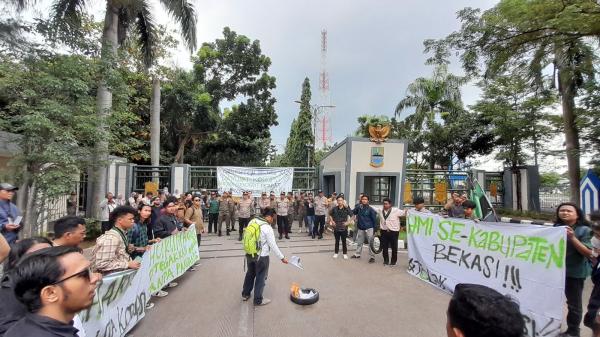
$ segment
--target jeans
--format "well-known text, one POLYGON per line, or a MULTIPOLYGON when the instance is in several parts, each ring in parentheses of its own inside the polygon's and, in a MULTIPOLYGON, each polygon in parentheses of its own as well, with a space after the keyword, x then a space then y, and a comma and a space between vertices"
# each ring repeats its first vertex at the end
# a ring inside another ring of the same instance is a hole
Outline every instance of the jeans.
POLYGON ((334 231, 335 241, 335 247, 334 251, 336 255, 339 251, 339 245, 341 239, 342 245, 342 251, 344 255, 347 254, 347 245, 346 240, 348 232, 347 233, 347 230, 340 231, 336 230, 334 231))
POLYGON ((311 233, 313 232, 314 224, 314 215, 308 215, 306 216, 305 217, 305 221, 307 229, 308 227, 309 233, 311 233))
POLYGON ((567 327, 568 325, 567 333, 571 335, 578 336, 580 335, 580 326, 582 319, 582 295, 585 279, 581 278, 576 278, 566 277, 565 288, 565 294, 567 301, 568 310, 567 319, 567 327))
POLYGON ((315 235, 319 235, 321 238, 324 231, 325 221, 325 215, 316 215, 315 218, 315 224, 313 228, 313 234, 315 235))
POLYGON ((278 231, 280 235, 288 235, 288 228, 289 224, 288 217, 287 215, 281 215, 277 217, 277 219, 278 231))
POLYGON ((215 234, 217 231, 217 226, 219 213, 209 213, 209 218, 208 222, 209 224, 208 229, 208 233, 212 233, 214 231, 215 234))
POLYGON ((258 258, 254 258, 249 255, 246 255, 247 269, 243 285, 242 296, 249 296, 254 288, 254 304, 261 304, 263 299, 263 292, 269 264, 269 256, 266 256, 258 258))
MULTIPOLYGON (((373 228, 371 228, 364 230, 358 229, 357 232, 357 240, 356 238, 357 247, 355 253, 356 256, 360 256, 362 252, 363 245, 366 235, 366 237, 369 243, 373 235, 373 228)), ((375 254, 369 248, 369 253, 372 258, 374 258, 375 254)))
POLYGON ((241 240, 243 235, 243 231, 244 229, 248 224, 250 220, 250 218, 240 218, 238 219, 239 223, 239 239, 241 240))
POLYGON ((398 240, 399 232, 397 231, 388 231, 382 230, 380 239, 380 243, 382 247, 382 252, 383 256, 384 264, 388 264, 389 260, 388 249, 391 248, 392 250, 391 265, 395 265, 397 261, 398 240))

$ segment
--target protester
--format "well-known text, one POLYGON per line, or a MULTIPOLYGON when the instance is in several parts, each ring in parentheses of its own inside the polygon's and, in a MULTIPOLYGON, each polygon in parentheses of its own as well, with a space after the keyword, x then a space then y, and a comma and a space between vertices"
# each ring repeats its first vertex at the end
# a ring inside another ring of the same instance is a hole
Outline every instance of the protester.
POLYGON ((151 200, 151 205, 152 209, 150 222, 152 226, 156 223, 162 214, 162 203, 159 197, 153 197, 151 200))
POLYGON ((201 206, 201 200, 200 196, 193 196, 192 201, 192 206, 187 209, 185 213, 184 222, 184 226, 188 227, 193 225, 196 229, 197 243, 198 248, 200 247, 201 239, 201 235, 205 232, 204 225, 203 216, 201 206))
POLYGON ((118 206, 123 206, 127 203, 123 195, 124 194, 118 194, 116 200, 117 207, 118 206))
POLYGON ((342 196, 338 196, 336 200, 337 206, 333 208, 330 212, 330 225, 335 226, 334 230, 335 244, 333 259, 338 257, 340 240, 342 244, 343 259, 348 259, 347 252, 347 245, 346 241, 347 235, 347 224, 348 218, 352 216, 352 211, 345 205, 344 200, 342 196))
MULTIPOLYGON (((369 198, 366 194, 361 197, 361 203, 353 211, 354 215, 356 215, 357 231, 357 239, 356 237, 357 247, 355 253, 352 258, 356 259, 361 257, 362 250, 364 241, 366 236, 367 241, 370 242, 376 225, 377 212, 369 204, 369 198)), ((370 258, 368 263, 374 263, 375 261, 373 252, 369 249, 370 258)))
MULTIPOLYGON (((354 221, 354 225, 352 229, 352 244, 355 245, 357 244, 357 239, 358 229, 356 225, 357 222, 356 217, 357 219, 356 215, 354 215, 353 220, 354 221)), ((364 196, 364 193, 361 192, 353 210, 354 210, 360 206, 362 197, 364 196)))
POLYGON ((414 197, 413 200, 414 208, 412 208, 412 210, 423 213, 431 214, 432 212, 428 209, 425 206, 425 202, 423 197, 417 196, 418 197, 414 197))
POLYGON ((592 257, 591 244, 591 229, 585 221, 582 210, 575 204, 570 202, 566 202, 559 205, 556 212, 556 216, 555 227, 566 227, 567 239, 567 244, 565 260, 566 273, 565 288, 565 294, 567 301, 568 310, 567 319, 567 330, 561 335, 565 337, 580 336, 580 326, 582 319, 582 294, 585 280, 590 274, 588 259, 592 257))
POLYGON ((69 246, 78 247, 84 241, 86 234, 86 223, 84 218, 73 216, 66 216, 57 220, 54 224, 54 232, 55 238, 53 242, 53 246, 69 246))
POLYGON ((132 192, 128 200, 129 206, 133 208, 138 208, 138 195, 136 192, 132 192))
POLYGON ((289 202, 286 197, 285 192, 280 192, 280 199, 275 202, 275 207, 277 215, 277 224, 279 236, 279 240, 282 240, 284 234, 286 239, 290 239, 288 233, 289 221, 288 223, 289 202))
POLYGON ((18 301, 14 293, 14 282, 12 272, 19 261, 24 255, 29 254, 41 249, 51 247, 52 243, 48 239, 40 237, 33 237, 20 240, 12 246, 8 260, 3 268, 5 274, 0 282, 0 308, 0 337, 13 325, 27 314, 27 309, 24 304, 18 301))
MULTIPOLYGON (((0 264, 2 264, 9 255, 11 248, 6 239, 3 235, 0 235, 0 264)), ((0 271, 0 278, 2 273, 0 271)))
POLYGON ((157 221, 153 227, 154 235, 158 238, 163 239, 173 234, 177 234, 181 226, 176 217, 176 213, 178 209, 177 203, 177 199, 173 196, 169 196, 163 203, 164 213, 157 221))
POLYGON ((386 265, 395 266, 397 261, 398 241, 400 226, 400 217, 405 215, 403 211, 392 206, 392 201, 388 198, 383 198, 383 208, 380 214, 380 231, 381 229, 380 243, 382 248, 383 262, 384 266, 386 265), (391 261, 389 259, 388 251, 391 247, 392 252, 391 261))
POLYGON ((72 322, 76 314, 92 305, 97 284, 101 277, 90 270, 90 262, 74 247, 51 247, 42 249, 27 256, 20 262, 14 272, 14 288, 16 296, 27 308, 29 313, 15 324, 6 332, 5 337, 23 337, 78 336, 78 330, 72 326, 72 322))
POLYGON ((152 204, 153 194, 152 192, 147 192, 143 198, 142 197, 142 202, 146 204, 150 205, 152 204))
POLYGON ((211 194, 209 202, 209 209, 208 213, 209 219, 209 224, 208 233, 217 233, 217 227, 219 212, 219 202, 216 195, 216 192, 211 192, 211 194))
POLYGON ((134 224, 132 228, 127 231, 127 241, 131 248, 128 250, 129 254, 132 259, 141 258, 145 252, 149 250, 150 246, 147 223, 145 222, 149 220, 151 213, 151 207, 147 205, 143 205, 138 206, 138 211, 134 219, 134 224))
POLYGON ((258 217, 253 220, 258 222, 260 226, 260 243, 261 247, 260 251, 256 257, 246 254, 247 269, 243 285, 242 296, 242 300, 245 301, 249 299, 254 288, 254 305, 261 306, 269 304, 271 300, 267 298, 263 298, 263 292, 265 284, 266 276, 269 266, 269 257, 271 250, 286 265, 288 261, 278 247, 276 243, 272 225, 274 221, 273 216, 276 213, 274 209, 267 207, 261 213, 261 217, 258 217))
POLYGON ((218 231, 218 236, 222 236, 222 226, 224 221, 226 225, 226 235, 228 236, 230 235, 232 218, 231 215, 234 204, 230 197, 229 198, 229 193, 225 191, 222 196, 219 200, 218 231))
POLYGON ((525 323, 518 304, 507 296, 501 294, 495 290, 482 285, 472 284, 457 284, 447 310, 447 321, 446 328, 448 337, 524 337, 525 323))
POLYGON ((476 221, 480 221, 477 217, 474 212, 476 208, 476 204, 473 201, 469 200, 465 200, 462 205, 464 210, 464 218, 476 221))
POLYGON ((242 200, 238 203, 237 208, 239 227, 239 234, 238 241, 242 241, 243 229, 247 226, 249 222, 253 212, 254 202, 250 198, 249 192, 244 191, 242 196, 242 200))
POLYGON ((452 198, 445 204, 444 209, 446 209, 448 213, 448 217, 463 218, 464 218, 464 211, 463 202, 467 200, 466 195, 461 196, 457 193, 452 193, 452 198))
POLYGON ((600 307, 600 265, 599 261, 600 251, 600 211, 595 211, 589 216, 593 222, 591 227, 593 234, 592 238, 591 238, 593 262, 592 281, 594 285, 593 289, 591 293, 587 308, 587 311, 583 319, 584 325, 592 329, 593 333, 593 337, 600 337, 600 317, 597 315, 600 307))
POLYGON ((324 196, 323 191, 319 190, 318 195, 315 199, 315 224, 313 230, 314 236, 318 235, 318 239, 322 239, 323 235, 326 218, 328 207, 328 202, 326 197, 324 196))
POLYGON ((298 233, 303 233, 303 228, 302 230, 303 224, 307 229, 307 233, 308 231, 308 225, 305 220, 306 216, 305 194, 304 192, 300 192, 300 194, 298 198, 297 199, 297 212, 298 222, 299 228, 298 233))
POLYGON ((16 223, 21 213, 14 203, 10 202, 18 188, 8 183, 0 183, 0 229, 7 242, 11 244, 17 241, 18 237, 18 234, 22 227, 20 223, 16 223))
POLYGON ((315 215, 315 206, 313 197, 312 193, 309 193, 307 199, 304 203, 306 211, 306 215, 305 220, 308 231, 308 235, 313 237, 311 239, 315 239, 314 227, 315 215))
POLYGON ((103 233, 111 229, 110 220, 109 222, 110 214, 117 206, 117 204, 113 197, 113 195, 111 192, 107 192, 104 200, 100 203, 101 215, 101 229, 103 233))
POLYGON ((136 210, 128 206, 119 206, 112 211, 110 219, 112 228, 96 239, 96 243, 92 253, 92 264, 93 270, 105 274, 112 272, 128 269, 138 269, 140 266, 140 262, 132 259, 128 253, 133 251, 133 245, 128 244, 127 233, 135 224, 135 220, 136 210))

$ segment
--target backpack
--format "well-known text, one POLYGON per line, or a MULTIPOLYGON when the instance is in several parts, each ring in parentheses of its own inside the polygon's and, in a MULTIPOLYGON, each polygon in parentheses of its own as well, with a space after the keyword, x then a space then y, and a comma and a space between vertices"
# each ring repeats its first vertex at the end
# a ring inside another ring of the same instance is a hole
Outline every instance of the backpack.
POLYGON ((261 225, 256 218, 250 221, 248 225, 244 228, 243 237, 243 246, 245 253, 250 255, 254 258, 259 253, 261 249, 260 236, 261 229, 260 228, 261 225))

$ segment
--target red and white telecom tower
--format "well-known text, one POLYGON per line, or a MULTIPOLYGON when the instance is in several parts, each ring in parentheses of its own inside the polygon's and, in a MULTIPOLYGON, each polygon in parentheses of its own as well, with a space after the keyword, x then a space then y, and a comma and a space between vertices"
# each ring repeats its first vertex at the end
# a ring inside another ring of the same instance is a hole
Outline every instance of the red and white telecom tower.
POLYGON ((321 32, 321 66, 319 80, 320 101, 318 107, 319 112, 315 119, 316 126, 315 127, 316 132, 315 137, 316 146, 319 148, 324 148, 329 144, 333 143, 331 126, 330 121, 330 110, 334 107, 331 103, 331 100, 329 92, 330 87, 329 84, 329 75, 327 69, 327 51, 328 45, 327 30, 323 29, 321 32))

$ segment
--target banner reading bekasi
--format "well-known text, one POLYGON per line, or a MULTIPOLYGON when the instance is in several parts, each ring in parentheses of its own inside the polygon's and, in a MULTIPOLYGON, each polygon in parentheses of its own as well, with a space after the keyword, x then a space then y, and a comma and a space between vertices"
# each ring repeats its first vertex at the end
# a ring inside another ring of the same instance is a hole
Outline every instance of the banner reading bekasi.
POLYGON ((566 233, 565 228, 501 223, 479 222, 409 211, 407 218, 408 246, 409 259, 408 272, 444 291, 453 293, 455 286, 460 283, 471 283, 485 285, 517 300, 526 323, 527 336, 558 336, 563 316, 566 242, 566 233))
POLYGON ((94 299, 94 303, 90 308, 79 313, 86 336, 103 337, 115 337, 124 336, 145 316, 145 305, 150 300, 151 294, 159 290, 173 280, 181 275, 199 259, 196 233, 193 225, 189 230, 169 237, 154 245, 150 251, 144 254, 140 267, 137 271, 129 270, 110 274, 104 277, 94 299))
POLYGON ((217 185, 220 195, 225 191, 231 191, 234 196, 241 196, 243 191, 251 191, 254 195, 258 196, 263 192, 268 192, 272 191, 278 194, 281 192, 288 192, 292 191, 293 179, 293 168, 258 168, 236 167, 217 167, 217 185))

